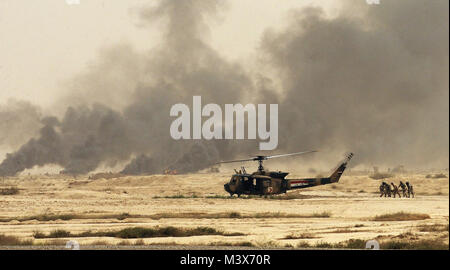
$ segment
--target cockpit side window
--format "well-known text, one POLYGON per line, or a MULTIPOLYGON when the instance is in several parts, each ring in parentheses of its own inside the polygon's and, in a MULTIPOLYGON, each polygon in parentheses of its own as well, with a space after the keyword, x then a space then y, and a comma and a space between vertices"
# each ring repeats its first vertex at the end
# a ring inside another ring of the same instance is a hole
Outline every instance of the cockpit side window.
POLYGON ((234 184, 237 182, 238 176, 233 176, 231 180, 231 183, 234 184))

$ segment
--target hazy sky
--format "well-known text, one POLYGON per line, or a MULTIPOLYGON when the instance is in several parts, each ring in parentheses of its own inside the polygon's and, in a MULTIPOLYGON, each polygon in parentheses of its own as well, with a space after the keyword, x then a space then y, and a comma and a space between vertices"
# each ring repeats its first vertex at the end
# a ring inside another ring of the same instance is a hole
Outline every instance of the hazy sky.
MULTIPOLYGON (((152 1, 134 0, 80 0, 80 5, 68 5, 65 0, 41 0, 37 1, 21 0, 0 0, 0 105, 10 98, 28 100, 44 107, 50 106, 61 96, 64 89, 64 82, 69 80, 78 73, 83 71, 90 63, 94 62, 100 49, 120 43, 129 43, 138 51, 147 50, 159 42, 158 24, 151 30, 139 26, 137 11, 142 6, 152 4, 152 1)), ((281 1, 267 0, 258 0, 256 6, 254 1, 249 0, 239 1, 228 1, 219 19, 210 23, 210 43, 220 53, 227 58, 244 60, 250 57, 260 38, 263 31, 268 28, 277 28, 286 23, 286 18, 290 9, 307 5, 323 6, 331 15, 338 1, 288 0, 281 1)))
POLYGON ((210 163, 248 155, 256 149, 252 141, 184 141, 177 143, 167 134, 172 120, 167 112, 174 103, 191 103, 193 95, 200 95, 204 101, 219 104, 241 103, 280 104, 278 153, 314 149, 326 149, 319 159, 336 162, 336 156, 350 150, 356 152, 353 164, 393 166, 400 164, 412 167, 448 166, 448 1, 407 0, 383 1, 378 5, 368 5, 365 0, 330 1, 268 0, 188 0, 133 1, 111 0, 80 0, 80 5, 68 5, 65 0, 0 0, 0 145, 9 153, 0 165, 0 174, 9 175, 38 166, 57 163, 68 172, 85 173, 102 166, 115 166, 120 162, 127 162, 137 172, 156 173, 169 166, 193 171, 206 167, 210 163), (10 97, 25 102, 9 101, 10 97))

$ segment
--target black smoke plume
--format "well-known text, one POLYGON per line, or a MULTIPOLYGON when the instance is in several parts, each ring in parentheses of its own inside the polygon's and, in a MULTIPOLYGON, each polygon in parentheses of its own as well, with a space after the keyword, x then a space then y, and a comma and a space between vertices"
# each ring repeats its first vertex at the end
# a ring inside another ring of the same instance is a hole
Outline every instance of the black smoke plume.
POLYGON ((375 7, 359 2, 349 2, 338 16, 330 18, 319 7, 291 11, 287 28, 279 31, 266 31, 262 38, 258 54, 261 62, 271 73, 255 70, 248 72, 238 63, 227 61, 206 42, 209 30, 208 23, 226 6, 223 2, 194 0, 188 1, 176 1, 162 0, 155 8, 143 8, 141 12, 142 25, 150 27, 156 23, 166 23, 163 41, 160 46, 146 54, 139 55, 129 46, 120 46, 104 54, 105 59, 85 77, 73 84, 78 88, 83 87, 91 91, 89 102, 85 102, 86 96, 71 104, 62 118, 46 119, 40 134, 23 145, 0 164, 0 175, 13 175, 26 169, 47 164, 58 164, 68 173, 88 173, 102 164, 111 165, 132 159, 122 172, 129 174, 143 174, 160 173, 167 168, 185 172, 192 172, 206 167, 217 161, 256 153, 257 143, 253 141, 200 140, 174 141, 169 135, 169 126, 173 119, 169 115, 170 107, 177 103, 191 104, 193 95, 201 95, 203 104, 252 103, 279 103, 279 143, 277 152, 290 152, 317 148, 334 155, 350 150, 356 153, 354 164, 403 164, 411 166, 444 165, 448 163, 448 65, 448 1, 386 1, 375 7), (111 96, 115 102, 123 96, 127 104, 118 108, 108 106, 105 95, 111 96), (120 80, 115 76, 96 78, 102 74, 114 74, 118 69, 121 73, 120 80))

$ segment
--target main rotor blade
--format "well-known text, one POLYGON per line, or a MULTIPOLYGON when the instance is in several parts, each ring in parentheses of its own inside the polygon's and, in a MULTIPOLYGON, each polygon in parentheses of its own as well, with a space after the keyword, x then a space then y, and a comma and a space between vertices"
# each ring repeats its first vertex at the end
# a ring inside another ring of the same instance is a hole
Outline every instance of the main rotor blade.
POLYGON ((263 160, 268 159, 282 157, 296 155, 305 154, 315 152, 319 152, 315 150, 312 151, 306 151, 293 153, 276 155, 271 156, 259 156, 252 158, 248 159, 234 160, 229 161, 225 161, 214 163, 215 164, 231 163, 238 162, 252 161, 256 161, 260 160, 259 157, 261 157, 263 160))
POLYGON ((229 161, 225 161, 214 163, 216 164, 231 163, 238 162, 253 161, 255 160, 252 158, 250 159, 234 160, 229 161))
POLYGON ((294 153, 284 154, 269 156, 265 157, 268 159, 276 158, 281 157, 296 155, 306 154, 308 153, 317 152, 319 151, 313 150, 311 151, 306 151, 294 153))

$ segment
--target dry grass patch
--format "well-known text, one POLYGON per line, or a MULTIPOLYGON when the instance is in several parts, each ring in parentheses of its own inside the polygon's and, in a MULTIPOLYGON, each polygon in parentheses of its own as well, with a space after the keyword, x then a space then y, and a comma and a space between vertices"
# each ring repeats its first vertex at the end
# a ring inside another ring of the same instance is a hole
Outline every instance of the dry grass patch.
POLYGON ((181 218, 191 219, 199 218, 197 219, 203 218, 207 218, 208 215, 206 213, 200 212, 183 212, 181 213, 159 213, 151 215, 145 216, 148 218, 152 219, 157 220, 165 218, 181 218))
POLYGON ((69 220, 74 219, 78 217, 77 215, 69 214, 56 214, 58 215, 52 214, 40 214, 42 215, 37 215, 21 217, 8 218, 4 218, 0 219, 0 222, 9 222, 13 220, 17 220, 21 222, 24 221, 34 220, 43 221, 65 220, 69 220))
POLYGON ((443 178, 447 178, 447 175, 446 175, 442 173, 438 173, 438 174, 431 175, 431 174, 426 175, 426 178, 431 178, 436 179, 443 178))
POLYGON ((348 233, 363 232, 360 230, 361 231, 355 230, 354 230, 347 228, 339 228, 341 229, 337 229, 329 232, 327 233, 348 233))
POLYGON ((60 239, 54 239, 43 242, 34 242, 33 245, 38 246, 65 246, 67 242, 66 240, 60 239))
POLYGON ((112 214, 94 215, 72 214, 44 214, 28 216, 21 217, 5 218, 0 218, 0 222, 9 222, 13 220, 16 220, 21 222, 26 221, 34 220, 41 221, 46 222, 44 221, 49 221, 64 220, 64 221, 76 219, 114 219, 123 220, 127 218, 135 218, 146 217, 139 215, 131 215, 127 213, 122 213, 120 214, 112 214))
POLYGON ((279 212, 270 212, 258 213, 251 215, 242 215, 243 218, 327 218, 331 217, 332 214, 327 211, 323 211, 325 212, 306 214, 291 214, 279 212))
POLYGON ((88 231, 74 234, 64 230, 56 230, 47 234, 39 232, 35 232, 33 236, 37 239, 44 238, 64 238, 73 237, 77 238, 82 237, 113 237, 126 239, 135 238, 171 237, 184 237, 206 235, 238 236, 245 235, 240 233, 228 233, 216 230, 216 229, 208 227, 184 228, 178 228, 170 226, 166 227, 159 227, 151 228, 135 227, 127 228, 116 231, 95 231, 97 232, 88 231))
POLYGON ((326 211, 318 213, 306 214, 291 214, 279 212, 268 212, 249 214, 242 214, 235 211, 230 212, 214 213, 192 212, 170 213, 160 213, 148 215, 136 215, 127 213, 115 214, 100 214, 96 215, 74 214, 44 214, 22 217, 0 218, 0 222, 9 222, 15 220, 22 222, 25 221, 35 220, 43 222, 49 221, 64 220, 64 221, 76 219, 112 219, 123 220, 129 218, 147 218, 157 220, 165 218, 194 219, 228 219, 251 218, 326 218, 331 217, 331 213, 326 211))
POLYGON ((97 241, 92 241, 94 242, 90 243, 90 245, 97 246, 106 246, 111 245, 110 242, 102 240, 95 240, 97 241))
POLYGON ((415 213, 409 213, 401 211, 396 213, 390 214, 378 215, 371 219, 371 221, 402 221, 421 220, 428 219, 431 217, 427 214, 415 213))
POLYGON ((232 246, 230 247, 236 246, 253 247, 255 247, 255 244, 251 242, 247 241, 243 241, 239 242, 214 242, 207 244, 210 246, 232 246))
POLYGON ((409 240, 391 240, 385 241, 380 243, 380 249, 396 249, 419 250, 447 250, 449 249, 449 245, 442 239, 435 238, 437 239, 429 239, 413 241, 409 240))
POLYGON ((308 196, 296 193, 290 193, 283 195, 278 195, 266 197, 269 199, 274 200, 289 200, 304 199, 308 198, 308 196))
POLYGON ((309 243, 305 241, 300 241, 302 242, 298 242, 296 246, 296 248, 311 248, 311 244, 309 244, 309 243))
POLYGON ((234 219, 255 218, 327 218, 331 216, 331 213, 326 211, 318 213, 306 214, 293 214, 278 212, 265 212, 259 213, 245 214, 235 211, 229 211, 231 212, 215 213, 204 213, 198 212, 176 213, 162 213, 146 216, 149 218, 155 219, 168 218, 185 218, 208 219, 226 219, 230 218, 234 219))
POLYGON ((312 245, 306 242, 301 242, 297 244, 297 248, 310 248, 331 249, 365 249, 365 247, 367 240, 357 239, 348 239, 350 240, 339 242, 340 243, 319 242, 314 245, 312 245))
POLYGON ((34 241, 30 240, 21 240, 20 238, 13 236, 9 236, 2 234, 0 234, 0 246, 15 246, 28 245, 32 245, 34 241))
POLYGON ((316 196, 298 194, 296 193, 286 193, 288 194, 268 195, 249 195, 233 196, 216 194, 204 196, 200 196, 196 194, 190 195, 179 194, 166 196, 153 196, 152 199, 190 199, 194 198, 213 199, 233 199, 238 200, 236 199, 247 200, 251 199, 258 200, 285 200, 306 199, 311 198, 316 196))
POLYGON ((288 235, 281 239, 287 240, 300 239, 310 239, 321 238, 313 234, 309 233, 295 234, 293 233, 288 235))
MULTIPOLYGON (((436 239, 416 240, 411 241, 410 239, 404 240, 389 240, 380 242, 380 249, 395 249, 418 250, 448 250, 449 246, 444 240, 437 238, 436 239)), ((336 249, 365 249, 366 243, 369 240, 359 239, 352 239, 337 243, 319 242, 314 245, 312 245, 304 241, 300 242, 295 246, 298 248, 313 248, 336 249)))
POLYGON ((154 196, 153 199, 185 199, 198 198, 202 198, 195 194, 188 195, 180 194, 175 194, 177 195, 161 196, 154 196))
POLYGON ((448 232, 449 230, 449 224, 428 224, 424 225, 421 225, 417 226, 417 229, 421 232, 448 232))
POLYGON ((406 232, 393 237, 392 236, 390 240, 389 238, 389 241, 395 238, 412 241, 413 240, 419 240, 419 235, 416 234, 410 231, 411 232, 406 232))
POLYGON ((320 218, 328 218, 332 216, 331 212, 325 211, 324 211, 320 213, 313 213, 311 217, 320 218))
POLYGON ((11 187, 7 188, 1 188, 0 191, 0 195, 15 195, 19 193, 19 189, 16 187, 11 187))

